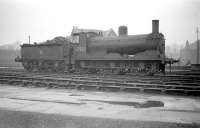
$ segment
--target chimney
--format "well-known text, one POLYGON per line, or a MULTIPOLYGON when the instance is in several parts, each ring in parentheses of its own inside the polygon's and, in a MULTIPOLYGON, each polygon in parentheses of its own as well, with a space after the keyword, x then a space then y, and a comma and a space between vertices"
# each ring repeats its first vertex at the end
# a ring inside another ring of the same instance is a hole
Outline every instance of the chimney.
POLYGON ((152 33, 154 33, 158 34, 159 32, 159 20, 152 20, 152 33))
POLYGON ((120 26, 118 29, 118 35, 121 36, 127 36, 128 34, 128 30, 127 26, 120 26))

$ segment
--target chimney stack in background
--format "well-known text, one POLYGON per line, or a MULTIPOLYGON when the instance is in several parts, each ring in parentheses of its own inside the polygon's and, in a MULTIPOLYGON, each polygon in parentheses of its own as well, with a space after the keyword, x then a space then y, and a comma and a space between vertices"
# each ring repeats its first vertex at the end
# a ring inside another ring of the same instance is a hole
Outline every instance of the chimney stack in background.
POLYGON ((152 33, 154 33, 158 34, 159 32, 159 20, 152 20, 152 33))

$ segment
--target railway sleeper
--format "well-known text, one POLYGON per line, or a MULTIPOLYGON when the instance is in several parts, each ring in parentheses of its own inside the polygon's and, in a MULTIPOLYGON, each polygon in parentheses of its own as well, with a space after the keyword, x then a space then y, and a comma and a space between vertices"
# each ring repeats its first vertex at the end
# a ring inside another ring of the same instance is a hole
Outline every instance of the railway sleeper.
POLYGON ((98 90, 99 88, 98 89, 99 85, 91 84, 90 85, 86 84, 87 85, 82 84, 82 86, 81 84, 79 88, 81 89, 88 90, 98 90))
POLYGON ((151 93, 163 93, 163 91, 161 91, 165 89, 161 88, 144 88, 144 92, 151 93))
POLYGON ((41 82, 37 81, 35 82, 30 83, 35 87, 48 87, 48 82, 40 81, 41 82))
POLYGON ((189 80, 191 81, 179 81, 183 84, 184 82, 185 84, 196 83, 197 82, 198 84, 198 81, 194 80, 189 80))
POLYGON ((64 89, 68 87, 67 86, 71 83, 60 83, 59 86, 64 89))
POLYGON ((0 83, 2 84, 6 84, 10 81, 7 79, 0 79, 0 83))
POLYGON ((123 91, 128 92, 138 92, 142 91, 142 88, 144 87, 125 87, 124 86, 123 91))
POLYGON ((27 81, 23 81, 21 86, 26 87, 31 87, 35 85, 32 81, 26 80, 27 81))
POLYGON ((106 91, 120 91, 120 86, 99 86, 99 90, 106 91))
POLYGON ((190 83, 182 83, 182 85, 195 86, 200 86, 200 82, 194 82, 190 83))
POLYGON ((72 83, 67 86, 67 87, 71 89, 81 89, 81 85, 82 85, 84 84, 80 84, 72 83))
POLYGON ((65 88, 66 85, 58 82, 45 82, 47 88, 63 88, 61 89, 65 88))
POLYGON ((16 79, 18 77, 14 76, 9 76, 11 75, 8 76, 4 75, 6 76, 2 75, 4 76, 0 76, 0 78, 9 79, 16 79))
POLYGON ((181 85, 181 83, 179 82, 163 82, 163 84, 167 85, 172 84, 177 85, 181 85))
POLYGON ((122 85, 127 85, 133 87, 156 87, 161 85, 157 84, 153 84, 139 83, 126 83, 122 85))
POLYGON ((165 92, 166 94, 170 94, 181 95, 185 94, 185 90, 183 89, 166 89, 165 92))
POLYGON ((106 85, 110 86, 108 85, 115 85, 119 83, 113 82, 99 81, 94 81, 88 80, 90 81, 86 80, 74 80, 72 81, 76 83, 87 84, 92 84, 103 85, 101 84, 106 85))
POLYGON ((77 86, 77 84, 75 83, 70 83, 64 88, 69 89, 75 89, 77 86))
POLYGON ((200 86, 196 86, 184 85, 159 85, 159 87, 164 87, 166 89, 192 89, 190 90, 195 89, 200 89, 200 86))
POLYGON ((196 96, 200 96, 200 90, 185 90, 185 93, 188 95, 196 96))
POLYGON ((48 82, 47 87, 48 88, 59 88, 60 86, 60 84, 56 82, 48 82))
POLYGON ((10 85, 21 85, 22 84, 22 80, 9 80, 8 83, 10 85))
POLYGON ((196 86, 198 87, 188 86, 179 86, 181 87, 177 86, 176 85, 175 89, 179 89, 190 90, 200 90, 200 87, 196 86))

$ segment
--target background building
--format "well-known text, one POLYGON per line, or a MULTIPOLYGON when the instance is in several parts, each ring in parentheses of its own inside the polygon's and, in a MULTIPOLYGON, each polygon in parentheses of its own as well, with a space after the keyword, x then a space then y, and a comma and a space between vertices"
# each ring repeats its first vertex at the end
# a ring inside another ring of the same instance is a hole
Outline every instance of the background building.
POLYGON ((196 64, 197 52, 197 41, 194 42, 190 44, 189 41, 186 41, 185 47, 184 48, 180 50, 180 56, 182 65, 185 65, 196 64))

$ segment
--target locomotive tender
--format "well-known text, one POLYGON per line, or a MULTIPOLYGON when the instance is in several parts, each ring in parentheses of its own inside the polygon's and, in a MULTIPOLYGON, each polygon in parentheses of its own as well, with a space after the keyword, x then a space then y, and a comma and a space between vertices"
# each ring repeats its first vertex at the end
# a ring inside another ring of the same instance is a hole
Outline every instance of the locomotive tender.
POLYGON ((138 35, 128 35, 128 31, 126 26, 119 27, 119 36, 112 36, 104 37, 101 32, 88 31, 86 32, 76 32, 71 34, 71 37, 78 37, 78 43, 74 43, 66 38, 55 38, 54 40, 39 44, 25 44, 21 45, 21 58, 16 58, 16 62, 22 62, 23 67, 27 70, 31 71, 36 70, 53 71, 57 71, 74 70, 79 71, 102 72, 112 72, 116 73, 123 72, 153 72, 164 71, 165 65, 165 40, 163 34, 159 32, 159 20, 152 20, 152 33, 148 34, 138 35))

